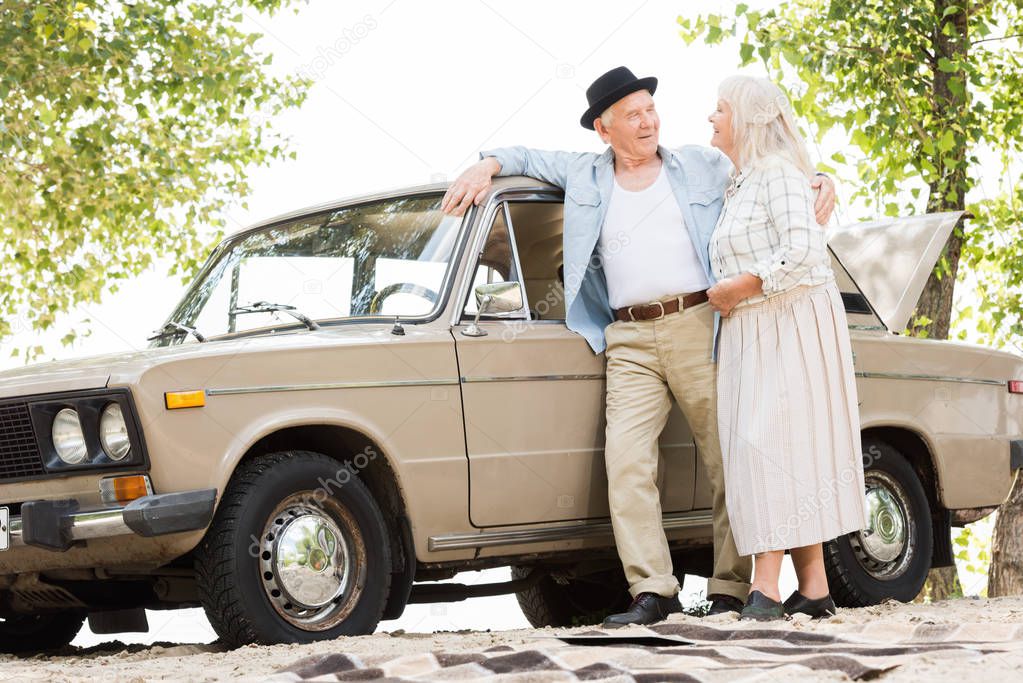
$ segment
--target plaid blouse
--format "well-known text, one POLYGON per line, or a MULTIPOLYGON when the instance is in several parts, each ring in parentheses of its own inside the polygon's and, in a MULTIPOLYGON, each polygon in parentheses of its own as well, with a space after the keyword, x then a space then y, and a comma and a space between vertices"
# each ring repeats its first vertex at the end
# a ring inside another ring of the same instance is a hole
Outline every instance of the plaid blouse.
POLYGON ((709 244, 711 263, 715 276, 719 280, 745 272, 758 276, 763 282, 763 294, 750 297, 739 303, 736 308, 758 303, 797 286, 822 284, 834 279, 826 244, 825 229, 816 222, 814 207, 815 195, 807 176, 789 161, 775 157, 764 161, 735 175, 725 194, 724 205, 709 244))

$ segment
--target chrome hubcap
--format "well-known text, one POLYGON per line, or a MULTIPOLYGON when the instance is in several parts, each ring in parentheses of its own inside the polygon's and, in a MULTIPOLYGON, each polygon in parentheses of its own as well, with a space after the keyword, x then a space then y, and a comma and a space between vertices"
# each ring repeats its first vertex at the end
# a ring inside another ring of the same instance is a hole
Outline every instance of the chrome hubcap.
POLYGON ((343 591, 346 578, 347 549, 339 529, 331 520, 318 513, 308 513, 292 516, 289 511, 279 532, 274 555, 274 572, 278 579, 278 585, 285 595, 300 606, 312 609, 326 606, 343 591))
POLYGON ((852 547, 858 561, 869 573, 877 578, 891 579, 903 573, 909 564, 915 544, 911 512, 905 492, 900 484, 886 473, 874 470, 865 475, 868 527, 851 537, 852 547))
POLYGON ((333 501, 315 504, 306 496, 299 494, 290 497, 281 503, 267 522, 260 544, 260 570, 263 587, 275 611, 290 623, 303 629, 317 631, 329 629, 345 618, 354 604, 353 596, 359 571, 357 563, 353 565, 353 549, 357 542, 346 523, 349 515, 333 501))
POLYGON ((887 489, 879 486, 868 490, 866 496, 870 533, 863 538, 863 549, 868 556, 879 562, 890 562, 900 555, 905 545, 906 537, 904 516, 895 499, 887 489))

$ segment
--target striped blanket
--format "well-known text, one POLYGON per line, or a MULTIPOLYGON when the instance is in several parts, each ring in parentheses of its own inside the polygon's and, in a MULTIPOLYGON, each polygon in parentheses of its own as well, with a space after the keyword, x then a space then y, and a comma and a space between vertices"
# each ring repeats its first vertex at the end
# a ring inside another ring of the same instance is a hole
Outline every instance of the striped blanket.
POLYGON ((495 679, 507 681, 677 681, 719 683, 782 675, 870 680, 920 658, 953 669, 968 667, 970 660, 997 653, 1023 659, 1023 625, 1009 623, 959 624, 906 623, 888 624, 881 622, 846 626, 837 634, 794 629, 791 623, 765 628, 735 624, 712 625, 667 622, 652 626, 609 631, 597 629, 555 633, 540 631, 522 647, 498 646, 477 652, 435 651, 400 656, 329 653, 305 658, 279 671, 268 680, 281 682, 314 679, 323 681, 374 680, 402 681, 495 679))

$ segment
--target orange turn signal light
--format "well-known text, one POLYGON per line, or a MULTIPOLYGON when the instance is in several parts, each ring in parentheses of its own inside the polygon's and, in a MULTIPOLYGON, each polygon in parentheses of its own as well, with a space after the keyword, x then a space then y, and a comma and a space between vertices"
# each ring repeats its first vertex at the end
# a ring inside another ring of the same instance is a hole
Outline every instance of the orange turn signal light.
POLYGON ((165 392, 165 405, 168 410, 187 408, 201 407, 205 406, 205 390, 198 390, 194 391, 165 392))
POLYGON ((152 488, 147 475, 129 475, 102 479, 100 483, 100 490, 103 501, 108 504, 125 504, 142 497, 152 494, 152 488))

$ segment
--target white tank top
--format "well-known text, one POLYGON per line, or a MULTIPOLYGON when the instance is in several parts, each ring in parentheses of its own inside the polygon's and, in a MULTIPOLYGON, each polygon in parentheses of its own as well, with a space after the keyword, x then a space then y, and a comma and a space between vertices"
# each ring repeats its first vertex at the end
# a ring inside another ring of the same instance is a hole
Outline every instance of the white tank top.
POLYGON ((654 183, 644 190, 634 192, 623 189, 616 179, 598 244, 598 251, 605 274, 611 307, 617 309, 631 305, 661 300, 673 296, 707 289, 709 284, 662 164, 660 172, 654 183))

